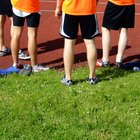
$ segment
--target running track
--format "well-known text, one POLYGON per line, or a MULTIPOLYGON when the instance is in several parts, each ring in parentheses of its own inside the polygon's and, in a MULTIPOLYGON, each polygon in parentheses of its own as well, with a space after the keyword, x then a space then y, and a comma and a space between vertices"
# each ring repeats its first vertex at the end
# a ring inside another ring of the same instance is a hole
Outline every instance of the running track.
MULTIPOLYGON (((57 20, 54 16, 54 12, 56 1, 57 0, 41 0, 41 6, 42 14, 40 26, 38 32, 38 63, 45 65, 49 65, 51 67, 59 69, 59 68, 63 68, 63 40, 61 36, 59 34, 59 28, 61 20, 57 20)), ((124 62, 135 61, 139 61, 140 59, 140 7, 140 2, 137 0, 135 0, 136 4, 135 26, 135 28, 130 30, 129 31, 129 39, 127 48, 125 54, 124 62)), ((82 39, 81 38, 80 34, 79 34, 76 46, 75 47, 75 65, 76 67, 80 66, 84 66, 87 65, 86 56, 86 50, 82 39)), ((117 31, 112 31, 112 38, 110 55, 110 59, 111 63, 114 63, 117 49, 118 33, 117 31)), ((104 0, 100 0, 99 3, 97 11, 98 20, 99 26, 99 31, 101 26, 105 5, 106 7, 106 1, 104 0)), ((7 55, 9 56, 0 57, 0 68, 7 68, 12 65, 12 59, 11 55, 7 55)), ((5 42, 7 47, 11 46, 10 45, 10 37, 9 33, 10 25, 9 19, 7 19, 5 31, 5 42)), ((27 45, 26 26, 23 31, 23 34, 21 38, 21 47, 26 53, 27 51, 27 45)), ((96 42, 98 55, 98 59, 101 59, 102 50, 101 47, 101 35, 96 38, 96 42)), ((23 61, 22 59, 21 63, 26 64, 30 64, 30 61, 23 61)))

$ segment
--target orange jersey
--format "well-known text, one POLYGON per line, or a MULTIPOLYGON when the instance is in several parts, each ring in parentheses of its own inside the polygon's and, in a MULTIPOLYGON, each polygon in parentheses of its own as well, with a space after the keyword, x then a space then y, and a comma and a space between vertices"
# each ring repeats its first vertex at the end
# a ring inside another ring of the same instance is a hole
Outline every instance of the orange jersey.
POLYGON ((95 14, 96 12, 96 0, 64 0, 63 2, 62 11, 67 14, 74 15, 88 15, 95 14))
POLYGON ((34 13, 35 12, 39 12, 40 10, 40 1, 38 0, 11 0, 13 7, 15 7, 15 8, 24 12, 34 13))
POLYGON ((134 0, 108 0, 111 2, 117 5, 123 6, 124 4, 124 6, 127 5, 133 5, 135 3, 134 0))

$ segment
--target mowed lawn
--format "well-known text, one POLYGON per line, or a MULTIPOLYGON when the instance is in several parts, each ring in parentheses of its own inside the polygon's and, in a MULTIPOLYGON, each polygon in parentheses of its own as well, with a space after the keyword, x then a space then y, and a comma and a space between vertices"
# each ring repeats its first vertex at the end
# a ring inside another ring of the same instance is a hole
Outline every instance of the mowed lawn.
POLYGON ((99 84, 95 85, 90 85, 85 81, 88 75, 88 71, 87 67, 84 67, 73 70, 73 79, 76 83, 72 86, 68 87, 61 84, 60 80, 63 76, 63 71, 51 70, 46 72, 34 74, 30 76, 24 76, 13 74, 6 77, 0 77, 0 140, 140 140, 140 78, 140 72, 126 71, 126 70, 110 68, 101 69, 97 69, 97 75, 101 80, 99 84))

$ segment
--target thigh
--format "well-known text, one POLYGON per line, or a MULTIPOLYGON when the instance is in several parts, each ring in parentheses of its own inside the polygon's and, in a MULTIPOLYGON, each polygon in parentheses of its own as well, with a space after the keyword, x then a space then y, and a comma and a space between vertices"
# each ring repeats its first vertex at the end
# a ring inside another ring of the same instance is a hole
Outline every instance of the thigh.
POLYGON ((40 22, 40 14, 38 13, 34 13, 30 14, 30 15, 26 17, 27 22, 27 26, 30 27, 38 27, 40 22))
POLYGON ((64 38, 75 39, 77 38, 78 30, 78 16, 69 15, 64 13, 62 15, 62 21, 60 29, 60 33, 64 38))
POLYGON ((82 36, 84 39, 89 39, 93 38, 98 35, 98 26, 97 19, 95 14, 91 15, 81 16, 78 18, 80 18, 79 23, 80 21, 80 25, 82 36))
POLYGON ((16 15, 13 13, 13 25, 16 26, 20 26, 20 27, 24 26, 25 17, 20 17, 16 15))
POLYGON ((11 36, 12 40, 15 40, 13 41, 18 40, 19 40, 21 36, 23 28, 23 26, 13 26, 11 36))
POLYGON ((28 27, 28 38, 30 39, 34 39, 32 40, 36 39, 37 35, 37 33, 38 27, 28 27))
POLYGON ((93 39, 84 39, 85 44, 87 48, 89 48, 92 47, 90 48, 95 47, 96 48, 95 42, 95 38, 91 38, 93 39))

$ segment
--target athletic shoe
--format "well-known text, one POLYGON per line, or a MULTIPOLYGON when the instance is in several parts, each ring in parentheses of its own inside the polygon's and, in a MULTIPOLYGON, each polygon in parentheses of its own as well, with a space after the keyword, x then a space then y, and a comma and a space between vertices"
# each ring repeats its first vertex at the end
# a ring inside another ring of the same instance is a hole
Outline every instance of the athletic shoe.
POLYGON ((24 60, 29 60, 30 58, 30 56, 26 54, 21 50, 19 50, 18 58, 24 60))
POLYGON ((3 69, 0 69, 0 76, 3 76, 7 75, 7 71, 3 69))
POLYGON ((11 53, 11 49, 6 47, 3 51, 0 51, 0 56, 4 56, 10 54, 11 53))
POLYGON ((90 84, 96 84, 100 81, 99 80, 96 76, 95 78, 89 78, 88 81, 90 84))
POLYGON ((7 74, 14 73, 19 73, 20 71, 20 69, 13 66, 10 67, 6 69, 7 74))
POLYGON ((71 80, 66 79, 65 76, 61 79, 61 83, 62 83, 67 86, 69 86, 73 85, 73 81, 71 80))
POLYGON ((123 68, 123 63, 121 62, 116 62, 115 65, 116 68, 123 68))
POLYGON ((36 66, 32 67, 32 72, 40 72, 49 70, 49 67, 48 66, 44 66, 37 64, 36 66))
POLYGON ((32 66, 30 65, 24 65, 24 68, 20 70, 19 74, 21 75, 28 76, 32 73, 32 66))
POLYGON ((106 67, 110 66, 109 61, 104 62, 101 60, 102 61, 97 61, 96 64, 97 67, 106 67))

